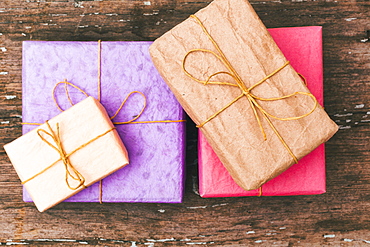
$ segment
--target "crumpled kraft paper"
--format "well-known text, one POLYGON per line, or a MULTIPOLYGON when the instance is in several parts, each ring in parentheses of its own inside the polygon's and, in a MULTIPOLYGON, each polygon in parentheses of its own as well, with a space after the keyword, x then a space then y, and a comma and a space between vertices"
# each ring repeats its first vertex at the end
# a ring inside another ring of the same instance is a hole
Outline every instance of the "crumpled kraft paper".
MULTIPOLYGON (((260 112, 258 112, 268 140, 264 140, 259 126, 248 99, 243 97, 201 128, 202 132, 236 183, 244 189, 249 190, 255 189, 284 171, 293 164, 294 160, 260 112)), ((248 88, 285 64, 286 59, 273 40, 248 1, 244 0, 215 0, 209 5, 195 14, 200 20, 238 73, 248 88)), ((217 53, 215 47, 194 18, 189 18, 156 40, 150 48, 152 59, 155 65, 185 110, 196 124, 200 124, 241 94, 241 90, 237 87, 221 85, 205 85, 195 81, 186 75, 182 68, 182 61, 187 52, 193 49, 208 49, 217 53)), ((284 121, 270 118, 273 124, 297 158, 300 159, 309 153, 322 143, 328 140, 338 129, 337 125, 332 121, 321 107, 317 107, 312 114, 297 120, 284 121)), ((297 92, 309 92, 302 80, 289 64, 274 76, 252 90, 253 94, 263 98, 269 98, 280 97, 297 92)), ((302 95, 298 95, 288 99, 266 102, 262 102, 257 100, 264 109, 271 114, 282 118, 293 117, 303 115, 311 110, 314 104, 312 98, 302 95)), ((201 80, 206 80, 211 74, 221 71, 227 71, 224 65, 211 54, 202 52, 189 54, 185 67, 195 77, 201 80)), ((211 80, 235 83, 232 78, 224 75, 218 75, 211 80)))
MULTIPOLYGON (((326 192, 325 144, 322 144, 314 150, 284 172, 275 178, 262 185, 260 189, 245 191, 235 183, 229 174, 205 139, 199 130, 198 147, 199 181, 199 194, 203 197, 224 197, 247 196, 284 196, 321 194, 326 192)), ((273 28, 268 30, 283 53, 297 72, 301 73, 307 81, 307 85, 309 89, 322 106, 324 101, 323 92, 323 69, 322 46, 322 26, 309 26, 307 27, 273 28)))

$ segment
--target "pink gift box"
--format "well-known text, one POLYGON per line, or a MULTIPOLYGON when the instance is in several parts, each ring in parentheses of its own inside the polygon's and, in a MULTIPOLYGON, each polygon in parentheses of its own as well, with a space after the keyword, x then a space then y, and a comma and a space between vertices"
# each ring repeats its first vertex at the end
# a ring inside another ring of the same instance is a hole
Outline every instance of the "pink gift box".
MULTIPOLYGON (((325 148, 323 143, 317 148, 283 173, 277 177, 264 184, 261 189, 246 191, 239 187, 233 180, 199 130, 198 148, 199 166, 199 192, 202 197, 226 197, 249 196, 258 196, 261 192, 263 196, 280 196, 321 194, 326 192, 325 157, 325 148)), ((306 79, 308 88, 317 99, 320 104, 323 105, 323 73, 322 50, 322 27, 316 26, 306 27, 283 28, 269 29, 270 33, 277 44, 296 71, 303 75, 306 79)))

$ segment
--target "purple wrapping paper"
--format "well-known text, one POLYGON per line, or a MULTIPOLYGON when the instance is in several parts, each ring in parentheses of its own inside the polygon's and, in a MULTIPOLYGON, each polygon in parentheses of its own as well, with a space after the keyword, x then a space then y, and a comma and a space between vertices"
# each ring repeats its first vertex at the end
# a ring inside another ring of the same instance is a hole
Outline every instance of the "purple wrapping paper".
MULTIPOLYGON (((183 194, 185 154, 185 123, 151 123, 116 125, 118 131, 129 153, 130 164, 103 180, 103 202, 136 202, 181 203, 183 194)), ((52 91, 56 83, 65 79, 81 88, 93 97, 97 98, 98 86, 98 42, 70 42, 24 41, 23 46, 23 122, 42 123, 60 113, 52 99, 52 91)), ((140 91, 146 95, 147 101, 147 106, 143 113, 137 121, 176 120, 184 119, 184 112, 175 98, 152 64, 149 54, 148 49, 152 42, 102 42, 101 59, 101 101, 110 116, 114 115, 121 103, 131 91, 140 91)), ((133 94, 113 122, 130 120, 140 112, 144 102, 143 97, 138 94, 133 94)), ((65 201, 74 202, 99 202, 99 184, 97 183, 65 201)), ((62 109, 67 109, 70 105, 64 91, 64 86, 60 85, 57 89, 55 95, 62 109)), ((86 97, 80 91, 68 86, 72 102, 77 103, 86 97)), ((23 134, 38 126, 23 125, 23 134)), ((25 189, 23 193, 24 202, 32 201, 25 189)))

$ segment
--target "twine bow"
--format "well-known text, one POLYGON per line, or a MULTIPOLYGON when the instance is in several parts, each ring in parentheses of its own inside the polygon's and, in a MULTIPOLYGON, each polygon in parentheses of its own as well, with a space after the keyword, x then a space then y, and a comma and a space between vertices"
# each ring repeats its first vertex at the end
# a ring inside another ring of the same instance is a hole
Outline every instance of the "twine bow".
POLYGON ((69 189, 76 190, 82 187, 86 188, 85 184, 85 179, 81 173, 72 165, 69 159, 70 156, 86 146, 96 140, 110 132, 116 128, 112 128, 83 144, 71 152, 67 154, 62 144, 60 136, 60 132, 59 123, 56 123, 56 132, 52 129, 48 121, 46 121, 46 124, 49 130, 49 131, 42 129, 38 129, 37 132, 38 135, 41 139, 43 141, 52 148, 57 151, 60 157, 59 159, 47 167, 30 178, 22 182, 22 185, 26 183, 45 172, 45 171, 49 169, 59 162, 62 161, 65 167, 65 181, 69 189), (69 181, 70 179, 78 181, 78 185, 72 187, 69 181), (44 137, 43 134, 47 135, 53 140, 54 144, 53 144, 44 137))
POLYGON ((190 15, 197 22, 216 49, 217 53, 211 50, 205 49, 193 49, 187 52, 184 57, 182 63, 182 68, 185 74, 193 80, 206 86, 209 85, 220 85, 238 87, 242 93, 203 122, 196 126, 200 128, 231 106, 241 98, 246 97, 253 111, 255 117, 265 141, 267 139, 266 134, 259 115, 258 114, 258 110, 267 122, 296 163, 298 163, 298 160, 271 121, 270 118, 285 121, 301 119, 311 114, 316 108, 318 103, 315 97, 311 93, 303 92, 295 92, 291 94, 279 97, 267 98, 259 97, 252 93, 252 90, 262 84, 289 65, 289 61, 285 62, 282 66, 271 73, 250 87, 247 87, 235 69, 228 60, 216 42, 196 15, 190 15), (268 112, 262 107, 258 101, 274 101, 283 100, 292 97, 296 95, 304 95, 312 98, 314 102, 314 106, 308 113, 298 116, 289 117, 285 118, 276 116, 268 112), (186 70, 186 61, 189 55, 197 52, 201 52, 208 53, 216 57, 227 69, 227 71, 220 71, 212 74, 205 80, 201 80, 196 78, 186 70), (234 81, 234 83, 219 81, 211 81, 212 78, 222 74, 230 76, 234 81))
MULTIPOLYGON (((113 122, 113 124, 119 125, 137 123, 150 123, 154 121, 137 121, 136 121, 143 113, 147 105, 147 101, 146 97, 142 92, 138 91, 131 91, 121 103, 120 105, 114 114, 109 118, 112 120, 118 116, 116 115, 118 115, 129 98, 135 94, 139 94, 143 99, 143 105, 138 114, 137 114, 131 119, 127 121, 123 121, 113 122)), ((90 96, 82 89, 76 85, 70 82, 69 82, 65 79, 66 80, 56 83, 53 89, 52 96, 53 94, 53 100, 56 106, 59 110, 63 112, 65 110, 61 108, 61 107, 57 101, 55 96, 55 92, 59 85, 64 84, 65 93, 69 102, 72 107, 74 104, 71 99, 69 94, 68 85, 76 89, 86 96, 86 98, 90 96)), ((169 122, 173 122, 172 120, 168 120, 169 122)), ((155 121, 156 122, 164 122, 162 121, 155 121)), ((180 120, 178 122, 182 121, 184 120, 180 120)), ((178 120, 173 120, 176 121, 178 120)))

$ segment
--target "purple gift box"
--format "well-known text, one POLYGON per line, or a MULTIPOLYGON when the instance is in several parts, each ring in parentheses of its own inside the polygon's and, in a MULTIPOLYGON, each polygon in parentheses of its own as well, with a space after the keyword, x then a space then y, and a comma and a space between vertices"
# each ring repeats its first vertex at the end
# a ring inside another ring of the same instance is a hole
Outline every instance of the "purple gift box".
MULTIPOLYGON (((98 42, 78 42, 24 41, 23 46, 23 123, 41 123, 61 113, 53 101, 52 91, 55 85, 65 79, 81 88, 89 95, 98 98, 98 85, 99 69, 101 74, 101 101, 110 116, 114 115, 121 103, 131 91, 141 91, 146 97, 146 107, 143 113, 136 121, 142 121, 183 120, 185 116, 181 107, 152 64, 149 54, 148 49, 152 42, 102 42, 100 51, 98 42)), ((115 125, 129 153, 130 164, 104 179, 102 185, 102 202, 137 202, 178 203, 182 201, 184 182, 185 146, 185 122, 172 122, 166 123, 143 123, 115 125)), ((137 116, 143 107, 144 99, 141 95, 136 93, 130 96, 120 112, 112 121, 117 122, 125 122, 137 116)), ((74 202, 98 202, 100 193, 98 182, 65 201, 74 202)), ((70 105, 64 86, 60 84, 55 91, 55 97, 62 109, 67 109, 70 105)), ((73 87, 68 86, 69 97, 74 104, 87 97, 73 87)), ((25 124, 23 128, 23 135, 37 126, 25 124)), ((24 189, 22 198, 27 202, 32 201, 28 194, 24 189)))

